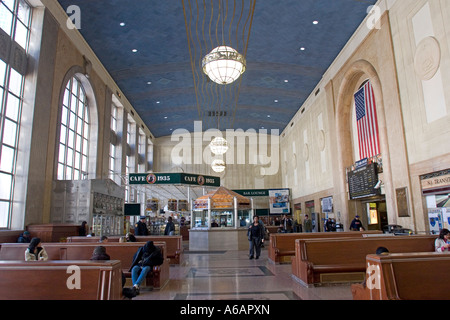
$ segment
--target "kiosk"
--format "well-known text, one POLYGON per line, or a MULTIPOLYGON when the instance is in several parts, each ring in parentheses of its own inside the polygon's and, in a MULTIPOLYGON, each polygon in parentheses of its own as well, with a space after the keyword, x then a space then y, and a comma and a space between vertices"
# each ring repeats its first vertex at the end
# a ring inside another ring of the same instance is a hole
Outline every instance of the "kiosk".
POLYGON ((189 246, 190 250, 210 251, 211 250, 240 250, 248 248, 247 232, 247 228, 252 221, 253 215, 253 209, 252 200, 245 197, 233 191, 227 189, 223 187, 219 188, 200 197, 192 203, 192 209, 191 226, 189 234, 189 246))

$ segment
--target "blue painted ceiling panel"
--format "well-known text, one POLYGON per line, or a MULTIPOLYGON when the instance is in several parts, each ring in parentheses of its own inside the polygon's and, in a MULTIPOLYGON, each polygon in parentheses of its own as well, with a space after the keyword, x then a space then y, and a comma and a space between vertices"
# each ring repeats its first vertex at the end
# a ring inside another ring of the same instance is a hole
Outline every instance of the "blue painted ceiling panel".
POLYGON ((65 11, 69 5, 78 5, 81 11, 81 33, 155 137, 170 135, 176 129, 194 130, 194 121, 202 120, 204 130, 216 127, 220 123, 219 129, 274 129, 283 130, 319 82, 322 76, 366 16, 369 6, 375 4, 376 0, 245 0, 242 8, 230 0, 76 0, 58 0, 65 11), (240 79, 226 89, 212 83, 201 73, 201 58, 215 46, 222 38, 226 44, 237 46, 239 51, 246 55, 247 69, 240 79), (211 115, 215 110, 219 117, 211 115))

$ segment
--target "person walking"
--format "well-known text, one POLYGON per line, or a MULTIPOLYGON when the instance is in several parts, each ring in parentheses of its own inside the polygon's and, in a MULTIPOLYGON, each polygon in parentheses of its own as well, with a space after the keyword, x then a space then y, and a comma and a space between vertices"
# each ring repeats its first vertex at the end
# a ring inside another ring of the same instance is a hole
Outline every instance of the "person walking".
POLYGON ((169 218, 168 216, 168 221, 165 228, 164 233, 164 235, 168 235, 170 236, 174 235, 175 231, 175 225, 171 216, 169 218))
POLYGON ((254 215, 253 222, 248 229, 247 235, 250 243, 249 254, 249 259, 253 259, 255 254, 255 258, 258 260, 261 252, 261 246, 264 240, 264 229, 263 225, 259 222, 259 217, 254 215))
POLYGON ((308 215, 305 215, 303 222, 303 232, 312 232, 312 222, 309 218, 308 215))
POLYGON ((361 220, 359 220, 359 215, 356 215, 354 219, 352 221, 350 226, 350 230, 353 231, 361 231, 362 226, 363 228, 361 220))

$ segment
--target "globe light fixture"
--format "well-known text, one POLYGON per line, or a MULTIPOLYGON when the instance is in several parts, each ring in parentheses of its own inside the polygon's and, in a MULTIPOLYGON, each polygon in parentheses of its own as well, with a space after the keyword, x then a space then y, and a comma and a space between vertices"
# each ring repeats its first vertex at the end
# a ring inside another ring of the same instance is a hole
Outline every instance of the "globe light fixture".
POLYGON ((245 72, 246 66, 246 61, 243 55, 242 55, 233 48, 226 46, 219 46, 214 49, 202 59, 202 64, 203 72, 215 83, 223 85, 231 84, 239 78, 241 74, 245 72))
POLYGON ((216 155, 221 155, 225 154, 228 150, 229 146, 227 140, 221 137, 216 137, 211 141, 209 145, 211 152, 215 154, 216 155))
POLYGON ((223 160, 217 159, 212 162, 211 166, 214 171, 219 173, 224 171, 226 167, 225 162, 223 160))

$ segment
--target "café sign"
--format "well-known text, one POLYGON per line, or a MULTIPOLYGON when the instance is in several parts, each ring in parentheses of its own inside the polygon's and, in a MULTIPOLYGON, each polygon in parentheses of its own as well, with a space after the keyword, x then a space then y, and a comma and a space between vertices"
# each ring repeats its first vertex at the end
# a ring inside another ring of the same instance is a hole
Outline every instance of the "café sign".
POLYGON ((218 177, 183 173, 136 173, 132 174, 129 174, 129 185, 148 185, 171 184, 182 184, 202 186, 220 186, 220 178, 218 177))

